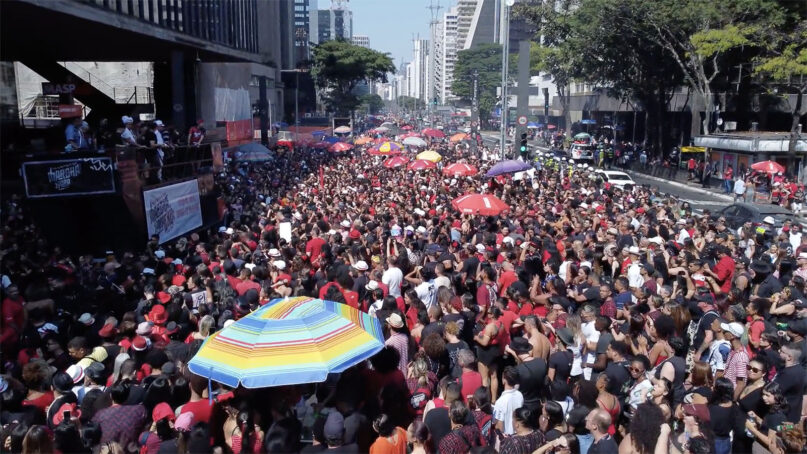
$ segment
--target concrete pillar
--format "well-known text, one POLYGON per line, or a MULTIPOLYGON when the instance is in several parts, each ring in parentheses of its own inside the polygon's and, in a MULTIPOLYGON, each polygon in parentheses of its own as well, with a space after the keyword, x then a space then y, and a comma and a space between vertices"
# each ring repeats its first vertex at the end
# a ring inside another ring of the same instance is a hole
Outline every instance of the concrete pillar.
POLYGON ((175 49, 171 54, 170 64, 171 108, 172 114, 171 121, 176 127, 183 128, 188 126, 187 120, 185 96, 185 81, 186 77, 185 72, 185 59, 184 52, 175 49))
MULTIPOLYGON (((529 105, 530 55, 530 50, 531 44, 529 40, 519 40, 518 67, 518 83, 517 106, 517 113, 518 117, 524 116, 527 117, 529 112, 529 105)), ((526 126, 521 126, 517 124, 517 129, 514 141, 514 148, 520 142, 521 134, 527 131, 526 126)))

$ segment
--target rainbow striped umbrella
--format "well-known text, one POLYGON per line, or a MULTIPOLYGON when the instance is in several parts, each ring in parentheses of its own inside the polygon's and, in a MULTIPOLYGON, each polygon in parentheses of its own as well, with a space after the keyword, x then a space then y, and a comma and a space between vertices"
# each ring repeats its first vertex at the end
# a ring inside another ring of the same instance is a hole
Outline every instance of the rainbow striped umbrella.
POLYGON ((338 373, 372 356, 383 348, 384 340, 381 324, 378 319, 345 304, 305 297, 272 300, 264 306, 209 337, 188 364, 190 372, 232 387, 260 388, 264 387, 323 382, 329 373, 338 373))

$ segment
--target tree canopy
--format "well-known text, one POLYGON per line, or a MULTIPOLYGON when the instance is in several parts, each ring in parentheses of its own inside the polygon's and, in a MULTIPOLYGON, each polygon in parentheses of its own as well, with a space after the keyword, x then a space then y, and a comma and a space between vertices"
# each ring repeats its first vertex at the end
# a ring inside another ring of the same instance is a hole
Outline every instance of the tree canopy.
POLYGON ((454 69, 454 78, 451 90, 456 96, 465 101, 470 102, 473 98, 473 77, 474 71, 478 72, 478 96, 480 115, 481 120, 487 119, 497 102, 498 98, 496 94, 497 87, 501 86, 502 50, 501 44, 483 44, 473 48, 457 52, 457 59, 454 69))
MULTIPOLYGON (((531 23, 536 31, 531 70, 550 74, 558 90, 557 95, 568 121, 568 85, 574 81, 591 83, 613 96, 643 109, 661 128, 674 90, 685 85, 691 98, 690 110, 703 113, 700 132, 708 134, 713 126, 707 113, 719 102, 714 94, 734 88, 755 89, 765 85, 782 87, 782 81, 804 80, 793 76, 803 75, 807 69, 802 62, 807 61, 806 33, 807 2, 786 0, 606 0, 560 0, 552 2, 528 2, 516 5, 514 13, 531 23), (734 81, 739 65, 756 69, 744 73, 740 82, 734 81)), ((647 131, 658 136, 657 146, 666 149, 659 140, 670 131, 647 131)), ((797 94, 800 90, 790 82, 788 92, 797 94)))
POLYGON ((384 102, 382 98, 378 94, 372 93, 367 94, 363 95, 359 98, 362 106, 368 109, 370 114, 377 114, 384 106, 384 102))
POLYGON ((396 68, 389 55, 341 40, 323 42, 313 48, 313 59, 312 76, 316 84, 321 90, 324 102, 331 111, 341 114, 347 114, 354 110, 360 105, 361 101, 352 91, 360 82, 387 81, 387 74, 394 72, 396 68))

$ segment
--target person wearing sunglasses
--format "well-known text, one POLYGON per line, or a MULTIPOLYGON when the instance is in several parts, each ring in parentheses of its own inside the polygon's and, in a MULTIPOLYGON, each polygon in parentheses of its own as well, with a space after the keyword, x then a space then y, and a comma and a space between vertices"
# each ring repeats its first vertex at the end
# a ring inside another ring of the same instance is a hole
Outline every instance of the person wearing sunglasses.
POLYGON ((531 454, 545 454, 549 453, 558 454, 580 454, 580 447, 577 438, 572 434, 565 434, 551 441, 546 443, 531 454))
POLYGON ((633 414, 638 406, 646 401, 649 391, 654 387, 646 372, 650 363, 648 358, 643 355, 637 355, 631 362, 628 370, 633 380, 633 384, 628 392, 627 399, 628 408, 625 409, 628 415, 633 414))

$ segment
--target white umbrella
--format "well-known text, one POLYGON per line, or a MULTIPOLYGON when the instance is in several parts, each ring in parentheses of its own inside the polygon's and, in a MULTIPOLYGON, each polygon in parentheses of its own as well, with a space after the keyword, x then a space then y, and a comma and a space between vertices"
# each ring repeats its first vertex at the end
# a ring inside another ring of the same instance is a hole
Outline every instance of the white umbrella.
POLYGON ((417 137, 408 137, 403 140, 403 144, 406 145, 418 147, 423 147, 427 145, 426 141, 421 138, 417 137))
POLYGON ((391 122, 384 122, 379 126, 382 127, 395 127, 395 124, 391 122))
POLYGON ((341 126, 334 129, 334 133, 347 133, 351 132, 351 128, 347 126, 341 126))
POLYGON ((377 131, 381 132, 385 132, 389 131, 389 128, 382 125, 374 129, 377 131))

